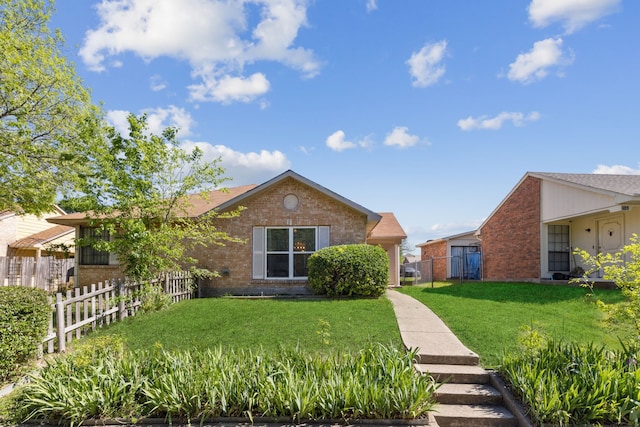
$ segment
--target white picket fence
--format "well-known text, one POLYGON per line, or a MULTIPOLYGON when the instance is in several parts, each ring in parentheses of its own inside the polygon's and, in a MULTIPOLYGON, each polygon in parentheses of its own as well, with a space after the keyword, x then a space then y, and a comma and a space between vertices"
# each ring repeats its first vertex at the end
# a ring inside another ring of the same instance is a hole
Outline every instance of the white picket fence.
MULTIPOLYGON (((52 296, 51 309, 48 332, 41 345, 40 354, 47 353, 62 352, 66 351, 66 344, 100 327, 136 314, 141 304, 140 291, 144 283, 131 282, 118 279, 103 282, 69 290, 64 293, 59 292, 52 296)), ((169 295, 174 303, 194 297, 194 280, 191 274, 187 272, 172 272, 151 283, 163 288, 164 292, 169 295)))

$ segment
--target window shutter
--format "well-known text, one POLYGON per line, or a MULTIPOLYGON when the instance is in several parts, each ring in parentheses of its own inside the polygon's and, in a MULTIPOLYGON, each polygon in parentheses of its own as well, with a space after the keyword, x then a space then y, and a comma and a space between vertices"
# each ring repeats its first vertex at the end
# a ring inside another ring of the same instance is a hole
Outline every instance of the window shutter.
POLYGON ((252 279, 264 279, 265 248, 264 240, 265 236, 264 227, 253 227, 253 242, 252 279))
POLYGON ((326 247, 330 246, 330 226, 319 226, 318 229, 318 250, 323 248, 326 247))

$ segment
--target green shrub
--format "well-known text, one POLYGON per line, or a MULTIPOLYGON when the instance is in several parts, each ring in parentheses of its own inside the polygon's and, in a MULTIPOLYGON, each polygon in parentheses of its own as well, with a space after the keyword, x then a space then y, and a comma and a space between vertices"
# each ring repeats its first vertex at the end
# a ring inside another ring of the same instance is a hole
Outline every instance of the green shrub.
POLYGON ((316 293, 332 296, 346 295, 351 296, 368 296, 377 297, 383 294, 388 284, 389 278, 389 261, 385 251, 381 247, 363 244, 352 244, 327 247, 315 252, 309 259, 308 265, 309 269, 308 275, 310 285, 316 293))
POLYGON ((12 286, 7 287, 0 287, 0 383, 4 382, 16 375, 23 373, 24 366, 36 353, 38 345, 46 334, 51 309, 45 292, 37 289, 12 286))

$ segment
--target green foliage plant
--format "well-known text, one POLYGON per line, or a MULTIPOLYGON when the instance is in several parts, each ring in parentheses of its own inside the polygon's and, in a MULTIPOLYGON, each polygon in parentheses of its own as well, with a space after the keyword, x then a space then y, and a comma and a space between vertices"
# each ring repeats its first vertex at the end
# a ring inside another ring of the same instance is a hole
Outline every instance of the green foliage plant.
POLYGON ((51 31, 48 24, 53 8, 53 2, 46 0, 0 0, 0 129, 0 210, 41 214, 49 212, 59 193, 71 187, 77 178, 87 172, 86 154, 100 141, 95 137, 98 133, 100 112, 91 102, 89 91, 85 89, 72 64, 63 54, 64 41, 59 31, 51 31))
MULTIPOLYGON (((243 242, 216 228, 215 218, 230 218, 239 215, 241 208, 223 213, 212 211, 196 217, 189 212, 194 203, 206 201, 210 190, 221 186, 226 179, 221 177, 224 171, 219 165, 220 160, 206 161, 201 150, 197 147, 190 151, 183 148, 177 138, 177 128, 166 128, 160 136, 149 132, 146 116, 129 115, 129 134, 121 134, 113 128, 106 128, 105 145, 95 151, 87 161, 92 164, 92 173, 79 182, 75 193, 65 199, 65 205, 86 214, 88 225, 107 232, 109 239, 91 237, 78 239, 79 246, 89 245, 98 250, 115 253, 127 277, 137 280, 155 278, 159 273, 184 268, 195 268, 197 261, 190 254, 203 247, 222 245, 229 241, 243 242)), ((198 271, 201 275, 208 272, 198 271)))
POLYGON ((46 334, 51 310, 47 295, 44 291, 32 288, 9 286, 0 288, 0 347, 0 384, 20 374, 30 359, 36 356, 38 346, 46 334))
POLYGON ((362 244, 332 246, 321 249, 310 256, 308 264, 309 270, 308 274, 310 287, 317 293, 332 296, 354 296, 379 297, 384 293, 388 285, 389 277, 389 261, 385 251, 380 246, 362 244))
POLYGON ((415 353, 380 345, 372 345, 356 354, 312 355, 300 349, 281 349, 275 352, 256 350, 228 350, 221 347, 200 351, 169 352, 159 348, 129 353, 102 353, 94 363, 89 364, 71 354, 54 361, 20 391, 15 400, 16 422, 34 421, 78 425, 88 420, 105 421, 109 419, 140 420, 146 418, 163 418, 170 423, 200 422, 223 417, 250 419, 281 419, 296 423, 304 420, 421 419, 434 407, 433 395, 438 386, 430 377, 417 375, 412 367, 415 353))
POLYGON ((546 341, 540 346, 538 340, 529 340, 533 345, 506 356, 500 370, 529 411, 529 416, 536 425, 638 425, 640 412, 640 370, 637 364, 639 354, 637 347, 614 351, 592 344, 580 344, 551 339, 546 341))
POLYGON ((586 267, 583 275, 573 280, 593 292, 594 282, 593 276, 601 271, 603 279, 613 281, 626 298, 626 304, 614 306, 603 302, 598 303, 603 310, 609 315, 611 320, 616 321, 623 319, 630 320, 634 326, 634 336, 630 339, 635 342, 640 336, 640 238, 637 234, 633 234, 629 244, 625 245, 622 250, 613 254, 609 253, 600 253, 593 255, 584 250, 576 249, 575 253, 579 255, 586 267))

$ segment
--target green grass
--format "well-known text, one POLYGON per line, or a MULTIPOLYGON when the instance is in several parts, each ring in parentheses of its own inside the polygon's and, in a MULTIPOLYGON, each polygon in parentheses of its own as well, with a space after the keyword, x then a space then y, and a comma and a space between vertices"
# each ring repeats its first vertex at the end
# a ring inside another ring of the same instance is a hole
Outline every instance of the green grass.
POLYGON ((467 282, 463 283, 436 283, 434 289, 429 285, 405 287, 400 291, 421 301, 436 313, 466 346, 480 355, 483 366, 492 367, 499 365, 504 352, 518 351, 519 339, 522 335, 524 327, 534 328, 550 338, 575 342, 601 344, 613 348, 619 348, 619 338, 627 338, 632 329, 630 325, 609 325, 604 320, 604 315, 594 302, 598 299, 608 304, 623 301, 623 297, 618 290, 594 290, 594 297, 589 297, 586 290, 578 287, 556 286, 533 284, 511 283, 467 282))
POLYGON ((388 344, 397 347, 402 345, 392 305, 386 298, 372 299, 255 299, 209 298, 186 301, 173 305, 166 310, 133 317, 92 334, 82 341, 101 340, 105 335, 123 341, 128 350, 137 350, 160 346, 167 350, 185 350, 214 348, 219 346, 236 349, 256 349, 275 350, 281 347, 290 348, 298 346, 310 352, 357 352, 372 343, 388 344))

